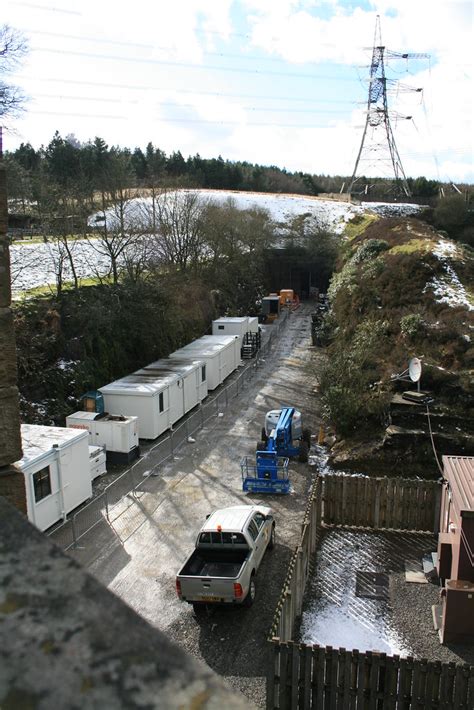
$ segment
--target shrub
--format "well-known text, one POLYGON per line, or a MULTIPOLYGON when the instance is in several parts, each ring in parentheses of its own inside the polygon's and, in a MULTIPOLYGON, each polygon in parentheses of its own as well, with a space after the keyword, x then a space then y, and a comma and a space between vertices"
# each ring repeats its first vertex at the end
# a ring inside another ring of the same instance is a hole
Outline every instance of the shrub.
POLYGON ((377 257, 381 253, 389 249, 389 245, 385 240, 375 239, 370 239, 363 242, 363 244, 358 247, 351 260, 353 264, 358 264, 362 262, 371 260, 377 257))
POLYGON ((412 338, 421 332, 424 328, 424 322, 420 314, 416 313, 414 314, 410 314, 403 316, 400 320, 400 328, 402 335, 408 338, 412 338))

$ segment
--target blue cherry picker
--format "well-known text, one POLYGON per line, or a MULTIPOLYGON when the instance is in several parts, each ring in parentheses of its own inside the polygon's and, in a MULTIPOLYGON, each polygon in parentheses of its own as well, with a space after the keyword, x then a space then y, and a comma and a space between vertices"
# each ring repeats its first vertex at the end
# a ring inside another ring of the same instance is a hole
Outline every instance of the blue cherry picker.
POLYGON ((262 429, 262 440, 257 443, 255 459, 251 457, 244 457, 241 462, 241 470, 243 482, 243 490, 247 492, 266 493, 290 493, 290 483, 288 474, 289 458, 297 456, 300 462, 307 462, 311 439, 310 429, 303 429, 301 412, 292 407, 284 407, 279 410, 272 410, 266 413, 265 425, 262 429))

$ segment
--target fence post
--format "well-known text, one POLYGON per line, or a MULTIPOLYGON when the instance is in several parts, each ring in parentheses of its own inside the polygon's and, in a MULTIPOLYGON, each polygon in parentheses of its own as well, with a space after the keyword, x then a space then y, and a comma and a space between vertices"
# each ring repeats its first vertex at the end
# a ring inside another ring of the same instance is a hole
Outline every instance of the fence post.
POLYGON ((274 710, 275 706, 275 676, 279 677, 278 663, 279 659, 279 646, 276 639, 274 637, 267 646, 269 647, 268 654, 267 672, 266 693, 266 710, 274 710))
POLYGON ((174 448, 173 435, 173 431, 174 430, 170 429, 170 433, 169 435, 171 447, 171 457, 174 458, 174 448))
POLYGON ((105 507, 107 520, 109 520, 109 516, 108 499, 107 488, 105 488, 104 493, 105 503, 105 507))
POLYGON ((76 549, 77 545, 77 538, 75 522, 75 515, 73 515, 71 519, 72 528, 73 548, 76 549))
POLYGON ((229 408, 228 407, 228 387, 226 387, 225 390, 225 409, 229 408))
POLYGON ((378 477, 375 481, 375 488, 376 486, 375 495, 375 500, 374 505, 375 507, 373 517, 373 524, 375 529, 378 529, 380 522, 380 490, 382 481, 378 477))

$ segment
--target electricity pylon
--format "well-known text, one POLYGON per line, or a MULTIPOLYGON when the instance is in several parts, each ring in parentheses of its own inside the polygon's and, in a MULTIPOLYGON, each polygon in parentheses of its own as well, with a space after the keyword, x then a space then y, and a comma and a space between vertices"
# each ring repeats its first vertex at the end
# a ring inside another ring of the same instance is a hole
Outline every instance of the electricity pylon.
MULTIPOLYGON (((385 57, 407 59, 411 57, 421 58, 429 55, 392 52, 382 45, 381 36, 380 17, 377 15, 371 64, 366 119, 360 147, 348 189, 348 194, 352 192, 354 185, 360 177, 358 173, 360 163, 367 161, 378 167, 381 172, 388 166, 395 177, 395 183, 398 192, 408 197, 412 195, 411 194, 396 145, 390 121, 387 97, 387 85, 392 81, 386 78, 385 71, 385 57)), ((409 91, 423 91, 420 89, 404 86, 400 90, 409 91)), ((411 119, 411 116, 397 116, 397 118, 411 119)))

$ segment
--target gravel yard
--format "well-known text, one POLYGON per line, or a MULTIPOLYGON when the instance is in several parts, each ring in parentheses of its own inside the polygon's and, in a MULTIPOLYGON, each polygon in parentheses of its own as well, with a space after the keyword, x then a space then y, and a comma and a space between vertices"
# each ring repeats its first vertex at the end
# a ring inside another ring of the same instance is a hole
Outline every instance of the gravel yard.
MULTIPOLYGON (((290 315, 276 345, 251 382, 220 418, 216 417, 194 436, 196 443, 186 443, 172 462, 162 467, 158 476, 149 476, 141 491, 130 495, 114 510, 110 525, 98 525, 80 541, 81 548, 71 552, 90 572, 143 616, 186 650, 201 659, 258 707, 265 705, 266 639, 291 554, 297 543, 314 467, 292 462, 290 477, 294 491, 286 496, 259 496, 242 494, 239 462, 242 456, 252 454, 261 429, 265 412, 285 404, 295 405, 302 410, 306 423, 316 434, 320 423, 317 398, 313 391, 320 352, 310 347, 310 314, 312 307, 309 303, 290 315), (257 600, 251 609, 214 608, 204 619, 196 619, 191 607, 177 599, 175 588, 175 574, 193 548, 195 535, 208 513, 215 508, 258 501, 273 506, 276 521, 277 543, 273 551, 267 553, 257 576, 257 600)), ((148 463, 153 466, 152 451, 148 463)))

